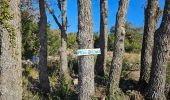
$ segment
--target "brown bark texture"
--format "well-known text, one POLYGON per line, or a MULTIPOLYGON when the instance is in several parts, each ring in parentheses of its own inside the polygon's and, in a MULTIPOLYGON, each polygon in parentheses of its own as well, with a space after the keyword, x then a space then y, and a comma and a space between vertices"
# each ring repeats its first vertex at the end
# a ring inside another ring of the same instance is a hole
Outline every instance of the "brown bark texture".
POLYGON ((154 41, 153 54, 151 70, 150 75, 148 90, 146 96, 145 95, 146 100, 165 100, 164 92, 165 88, 166 78, 166 71, 168 56, 170 49, 170 2, 169 0, 165 0, 165 5, 163 14, 163 18, 160 26, 156 31, 154 37, 154 41))
POLYGON ((147 84, 149 80, 151 64, 152 62, 152 53, 154 41, 154 34, 157 28, 157 24, 159 19, 162 14, 162 12, 160 8, 159 7, 158 0, 148 0, 147 7, 145 10, 145 23, 144 28, 143 41, 141 53, 141 60, 140 77, 140 82, 139 82, 141 86, 141 88, 145 87, 147 84))
POLYGON ((60 67, 61 72, 60 74, 62 79, 63 77, 66 81, 66 82, 68 81, 69 83, 71 76, 70 78, 68 67, 67 51, 67 13, 66 15, 67 11, 67 0, 63 0, 62 2, 62 0, 58 0, 59 6, 58 6, 61 12, 62 18, 62 24, 60 24, 60 23, 55 15, 53 10, 52 9, 48 4, 47 1, 45 4, 49 11, 52 15, 61 32, 61 41, 60 56, 60 61, 61 69, 60 67))
POLYGON ((39 27, 40 45, 40 49, 39 56, 40 59, 39 64, 39 75, 40 85, 43 92, 46 93, 50 91, 49 78, 48 80, 47 69, 47 55, 48 57, 47 51, 48 53, 47 44, 47 18, 45 10, 45 1, 43 0, 39 0, 40 18, 39 27))
POLYGON ((66 15, 67 9, 67 0, 63 0, 59 3, 61 3, 61 10, 62 20, 61 35, 61 50, 60 51, 61 55, 60 53, 61 67, 61 72, 62 72, 64 77, 66 81, 66 82, 70 80, 70 75, 69 74, 68 67, 67 52, 67 32, 66 34, 67 30, 67 13, 66 15))
MULTIPOLYGON (((0 100, 22 100, 22 76, 21 57, 21 14, 20 9, 21 1, 19 0, 11 0, 6 2, 10 5, 8 6, 9 10, 9 16, 13 16, 9 20, 5 18, 3 18, 0 22, 0 26, 1 44, 0 43, 1 47, 0 64, 0 100), (5 22, 7 23, 8 27, 7 26, 5 27, 4 23, 2 20, 6 20, 5 22)), ((0 9, 0 17, 5 16, 3 12, 3 9, 0 9)), ((0 2, 0 6, 1 8, 4 0, 1 0, 0 2)))
POLYGON ((125 33, 126 17, 127 12, 128 10, 129 0, 120 0, 119 3, 119 7, 116 17, 115 34, 115 40, 114 45, 113 58, 110 70, 108 83, 107 84, 107 95, 110 100, 112 100, 114 98, 114 94, 119 88, 119 84, 122 67, 122 64, 124 52, 124 47, 125 33))
MULTIPOLYGON (((92 49, 93 47, 93 31, 92 14, 92 1, 90 0, 78 0, 78 38, 77 36, 78 40, 79 49, 92 49)), ((78 92, 79 90, 78 99, 81 100, 91 100, 91 98, 94 94, 94 59, 93 55, 90 55, 86 56, 79 56, 78 59, 79 73, 79 77, 78 92)))
POLYGON ((96 74, 100 76, 104 76, 105 69, 106 65, 107 55, 107 49, 108 33, 108 0, 100 0, 100 35, 99 40, 100 44, 101 54, 97 56, 97 58, 95 66, 95 70, 96 74))

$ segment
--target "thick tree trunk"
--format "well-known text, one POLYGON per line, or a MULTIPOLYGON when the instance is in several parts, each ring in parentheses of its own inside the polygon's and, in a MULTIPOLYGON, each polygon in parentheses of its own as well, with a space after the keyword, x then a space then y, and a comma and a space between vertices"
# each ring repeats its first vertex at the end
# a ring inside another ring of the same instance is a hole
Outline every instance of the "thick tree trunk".
POLYGON ((47 17, 46 15, 44 3, 45 3, 44 0, 39 0, 40 16, 39 30, 40 40, 40 51, 39 58, 40 56, 39 67, 39 77, 41 88, 43 91, 43 92, 47 93, 45 92, 49 92, 50 88, 49 81, 47 73, 47 17))
POLYGON ((114 95, 113 95, 119 88, 119 84, 120 78, 122 67, 122 63, 124 52, 124 47, 125 31, 126 19, 126 15, 128 10, 129 0, 120 0, 119 3, 119 7, 116 18, 115 33, 115 38, 114 47, 113 58, 110 70, 109 79, 107 87, 107 94, 110 99, 113 99, 114 97, 114 95))
POLYGON ((61 36, 61 49, 60 53, 61 67, 61 72, 63 73, 64 77, 66 80, 67 81, 71 80, 70 79, 69 70, 68 72, 68 67, 67 52, 67 32, 66 34, 67 28, 67 14, 66 16, 67 9, 66 11, 67 7, 67 0, 63 0, 61 3, 62 5, 61 6, 62 20, 61 36))
POLYGON ((97 75, 102 76, 104 76, 105 66, 106 68, 107 53, 107 48, 108 32, 108 0, 100 0, 100 35, 99 39, 100 43, 101 55, 99 55, 97 56, 97 60, 95 66, 95 70, 97 75))
MULTIPOLYGON (((78 41, 79 49, 92 49, 93 47, 93 32, 92 15, 92 4, 91 0, 78 0, 78 41)), ((91 100, 91 98, 94 94, 94 58, 91 54, 90 56, 82 56, 78 57, 79 75, 79 92, 78 99, 81 100, 91 100)))
POLYGON ((153 55, 152 62, 150 77, 148 90, 147 95, 146 97, 145 95, 146 100, 165 100, 164 95, 165 79, 166 81, 166 74, 167 60, 170 49, 170 2, 169 0, 165 0, 165 6, 163 16, 162 22, 159 29, 155 32, 154 41, 153 55))
POLYGON ((152 59, 152 53, 153 47, 154 41, 153 43, 154 38, 154 34, 156 30, 157 26, 157 23, 161 15, 162 14, 158 4, 158 0, 148 0, 147 8, 145 10, 145 24, 144 28, 143 41, 141 55, 141 61, 140 76, 140 80, 139 84, 140 84, 142 89, 146 86, 149 80, 150 71, 152 59))
POLYGON ((1 42, 1 46, 0 65, 0 100, 22 100, 22 76, 21 57, 21 35, 20 31, 21 27, 21 16, 20 9, 21 1, 19 0, 11 0, 9 1, 5 0, 1 0, 0 3, 0 17, 1 15, 2 19, 0 19, 0 26, 1 42), (5 3, 10 7, 6 6, 5 9, 3 8, 5 3), (8 7, 9 9, 9 13, 5 13, 8 15, 4 15, 4 12, 8 12, 8 7), (9 16, 14 16, 10 18, 9 16))

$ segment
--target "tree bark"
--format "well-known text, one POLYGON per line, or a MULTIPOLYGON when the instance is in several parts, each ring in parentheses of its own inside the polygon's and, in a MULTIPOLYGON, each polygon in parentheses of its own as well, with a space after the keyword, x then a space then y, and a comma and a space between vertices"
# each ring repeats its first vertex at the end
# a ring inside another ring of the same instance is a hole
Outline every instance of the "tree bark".
POLYGON ((21 57, 21 29, 21 14, 20 9, 21 1, 19 0, 11 0, 9 1, 5 0, 1 0, 0 3, 0 16, 4 18, 0 19, 0 28, 1 42, 1 46, 0 65, 0 100, 22 100, 22 76, 21 57), (6 9, 2 8, 2 7, 5 1, 7 5, 10 5, 7 7, 6 5, 6 9), (10 12, 5 14, 9 15, 7 17, 4 13, 4 12, 8 12, 7 10, 8 9, 9 11, 10 12), (9 16, 12 16, 10 19, 9 16))
MULTIPOLYGON (((78 0, 78 41, 79 49, 92 49, 93 47, 93 31, 92 14, 92 1, 90 0, 78 0)), ((91 100, 91 98, 94 94, 94 57, 91 55, 87 56, 80 56, 78 57, 79 75, 79 84, 78 88, 79 90, 78 99, 81 100, 91 100)))
POLYGON ((95 66, 95 70, 96 74, 100 76, 104 76, 105 66, 106 68, 107 54, 107 49, 108 33, 108 0, 100 0, 100 35, 99 39, 100 43, 101 54, 97 56, 97 58, 95 66))
POLYGON ((70 77, 68 69, 68 65, 67 54, 67 13, 66 15, 67 9, 67 0, 62 0, 64 1, 58 0, 59 6, 60 12, 61 10, 62 20, 62 25, 60 24, 57 18, 54 13, 54 12, 50 6, 49 6, 47 2, 45 4, 47 7, 49 11, 52 15, 61 32, 61 41, 60 56, 61 70, 61 74, 62 78, 66 78, 64 79, 69 82, 71 77, 70 77))
POLYGON ((66 16, 67 8, 67 0, 63 0, 59 3, 61 3, 61 8, 62 18, 62 22, 61 37, 61 49, 60 54, 61 52, 60 56, 61 64, 61 72, 62 72, 64 77, 66 80, 67 81, 71 80, 70 79, 69 70, 68 72, 68 67, 67 52, 67 32, 66 34, 67 28, 67 14, 66 16))
POLYGON ((139 84, 141 85, 141 89, 143 89, 147 84, 149 80, 150 71, 152 59, 152 53, 154 41, 153 42, 154 38, 154 34, 156 30, 158 21, 162 13, 161 9, 159 7, 158 0, 148 0, 147 7, 145 10, 145 24, 144 28, 143 41, 141 55, 141 62, 140 75, 139 84))
POLYGON ((163 18, 161 24, 159 28, 155 33, 154 38, 154 43, 153 54, 151 70, 150 75, 148 91, 145 97, 146 99, 147 100, 165 100, 164 95, 164 91, 166 76, 166 74, 167 60, 170 49, 170 2, 169 0, 165 0, 165 5, 163 14, 163 18))
POLYGON ((45 4, 44 0, 39 0, 40 16, 39 30, 40 40, 40 51, 39 58, 40 56, 39 67, 39 75, 40 85, 43 92, 46 93, 50 91, 49 78, 48 80, 47 69, 47 18, 45 10, 45 4))
POLYGON ((119 84, 120 78, 122 67, 122 63, 124 52, 124 45, 125 33, 126 17, 127 12, 129 3, 129 0, 120 0, 119 3, 119 7, 116 17, 115 34, 114 50, 113 54, 113 58, 110 70, 109 78, 107 86, 107 97, 108 95, 109 99, 113 99, 114 98, 114 94, 119 88, 119 84))

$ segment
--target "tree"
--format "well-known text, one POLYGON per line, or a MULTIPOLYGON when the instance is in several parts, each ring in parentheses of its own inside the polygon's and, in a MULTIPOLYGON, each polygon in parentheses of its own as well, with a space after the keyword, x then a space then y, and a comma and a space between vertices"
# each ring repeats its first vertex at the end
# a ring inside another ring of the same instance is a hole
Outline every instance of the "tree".
POLYGON ((22 0, 21 11, 21 18, 22 26, 21 30, 22 38, 22 59, 30 59, 35 55, 37 55, 39 48, 39 44, 38 27, 38 22, 39 12, 39 8, 36 6, 34 6, 35 2, 36 4, 38 3, 34 1, 36 0, 22 0))
POLYGON ((114 45, 113 58, 110 70, 108 83, 107 86, 107 97, 108 95, 109 99, 113 99, 114 98, 114 94, 117 90, 118 92, 120 78, 122 67, 122 63, 124 51, 124 47, 125 33, 126 17, 127 12, 129 3, 129 0, 120 0, 119 3, 119 7, 116 17, 115 34, 115 40, 114 45))
POLYGON ((60 49, 61 55, 60 54, 61 64, 61 69, 63 73, 64 77, 65 75, 66 80, 69 80, 70 77, 68 71, 68 67, 67 52, 67 32, 66 34, 67 28, 67 14, 66 16, 67 8, 67 0, 57 0, 61 2, 58 3, 61 5, 61 9, 60 9, 62 16, 62 20, 61 35, 61 51, 60 49))
POLYGON ((60 31, 58 30, 52 29, 51 31, 50 27, 47 32, 48 34, 48 55, 50 56, 57 55, 59 51, 58 51, 61 46, 60 45, 60 40, 61 42, 60 37, 60 31))
POLYGON ((39 77, 41 88, 44 93, 46 93, 50 91, 49 78, 48 80, 47 69, 47 18, 45 10, 45 1, 43 0, 39 0, 40 17, 39 28, 40 45, 40 49, 39 56, 40 59, 39 64, 39 77))
POLYGON ((154 37, 154 42, 152 62, 151 70, 150 74, 149 85, 147 89, 148 89, 147 93, 145 97, 148 100, 165 100, 164 97, 164 92, 166 77, 166 72, 167 62, 169 54, 170 48, 170 2, 169 0, 165 0, 165 5, 163 14, 163 18, 160 26, 156 31, 154 37))
MULTIPOLYGON (((92 49, 93 47, 93 31, 92 14, 92 1, 90 0, 78 0, 78 38, 78 43, 79 49, 92 49)), ((79 100, 91 100, 91 98, 94 94, 94 57, 91 55, 87 55, 89 56, 82 56, 78 57, 79 75, 79 81, 78 88, 79 92, 78 97, 79 100)))
POLYGON ((145 24, 144 28, 143 41, 141 53, 141 60, 140 77, 139 82, 142 87, 142 88, 146 86, 149 80, 150 71, 152 59, 152 54, 154 39, 154 34, 155 32, 157 27, 157 23, 162 13, 161 14, 161 9, 159 7, 158 0, 148 0, 147 7, 145 10, 145 24))
POLYGON ((95 72, 96 70, 97 75, 104 76, 104 71, 106 66, 107 50, 108 33, 108 0, 100 0, 100 35, 99 39, 100 43, 101 55, 98 55, 97 58, 95 68, 95 72))
POLYGON ((52 15, 61 32, 61 43, 60 54, 61 68, 62 76, 65 76, 63 77, 67 80, 66 81, 70 80, 70 76, 69 74, 68 67, 67 52, 67 32, 66 34, 67 30, 67 14, 66 16, 67 9, 66 11, 67 5, 67 0, 58 0, 58 7, 60 10, 62 17, 62 24, 60 24, 60 23, 54 13, 54 12, 50 7, 46 1, 46 5, 49 11, 52 15))
POLYGON ((22 26, 22 32, 21 30, 22 36, 22 58, 25 59, 31 59, 33 56, 34 55, 38 53, 39 48, 39 44, 38 31, 38 24, 32 20, 34 19, 32 18, 25 17, 25 16, 27 12, 23 11, 22 14, 22 20, 21 18, 22 26))
POLYGON ((1 51, 0 60, 0 99, 3 100, 22 100, 22 76, 21 57, 21 29, 21 14, 20 9, 21 1, 19 0, 9 0, 11 1, 5 0, 1 0, 0 3, 0 42, 1 51))
MULTIPOLYGON (((128 22, 126 22, 125 29, 126 34, 125 35, 125 45, 124 43, 125 47, 125 52, 139 53, 141 51, 142 45, 141 47, 142 43, 142 37, 143 27, 136 27, 132 24, 134 23, 128 22)), ((109 35, 108 39, 109 43, 108 41, 108 46, 109 48, 107 49, 113 51, 113 47, 112 43, 113 44, 112 42, 115 40, 113 39, 114 40, 110 40, 111 38, 109 37, 115 33, 115 26, 112 26, 110 30, 110 32, 113 34, 109 35)))

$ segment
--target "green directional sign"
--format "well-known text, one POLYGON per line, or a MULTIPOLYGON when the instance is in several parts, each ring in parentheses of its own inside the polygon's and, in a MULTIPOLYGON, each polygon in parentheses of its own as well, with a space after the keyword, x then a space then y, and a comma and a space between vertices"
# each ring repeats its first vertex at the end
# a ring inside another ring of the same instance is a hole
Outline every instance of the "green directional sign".
POLYGON ((78 49, 77 52, 77 56, 88 55, 96 55, 101 54, 101 52, 100 48, 95 48, 97 49, 78 49))

